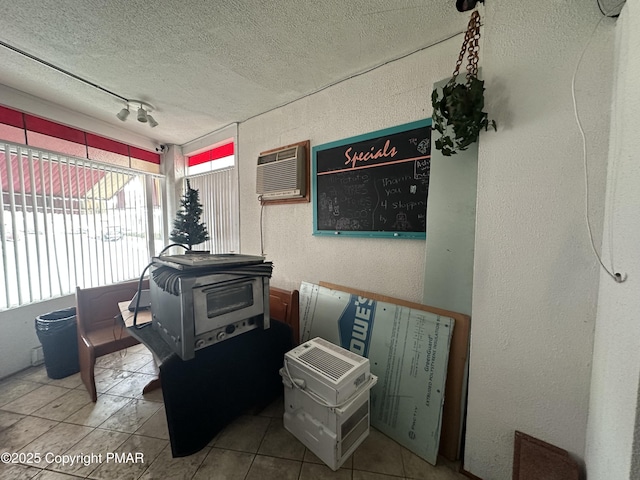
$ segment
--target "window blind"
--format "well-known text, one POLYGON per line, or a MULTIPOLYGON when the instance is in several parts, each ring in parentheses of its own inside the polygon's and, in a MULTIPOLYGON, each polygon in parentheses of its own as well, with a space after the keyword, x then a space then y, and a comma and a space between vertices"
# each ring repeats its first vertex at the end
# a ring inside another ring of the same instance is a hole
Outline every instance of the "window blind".
POLYGON ((0 197, 1 270, 0 283, 0 310, 74 292, 77 285, 84 288, 118 282, 138 277, 152 255, 162 247, 162 200, 163 177, 156 175, 5 142, 0 144, 0 167, 2 190, 0 197))
POLYGON ((192 176, 189 176, 191 187, 199 191, 199 197, 203 207, 203 212, 201 220, 205 222, 211 239, 195 248, 208 250, 212 253, 239 253, 240 249, 239 230, 239 197, 237 171, 235 167, 192 176))

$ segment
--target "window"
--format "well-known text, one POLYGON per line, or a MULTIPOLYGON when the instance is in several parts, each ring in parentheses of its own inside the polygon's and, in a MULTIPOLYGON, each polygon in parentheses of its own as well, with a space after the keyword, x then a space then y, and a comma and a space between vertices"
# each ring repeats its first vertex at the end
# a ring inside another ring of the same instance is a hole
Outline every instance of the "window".
POLYGON ((234 167, 235 163, 234 147, 234 143, 231 142, 188 157, 188 176, 215 171, 221 169, 234 167))
POLYGON ((203 207, 202 221, 206 224, 210 239, 195 248, 208 250, 212 253, 239 253, 239 196, 237 170, 235 166, 234 143, 231 141, 198 154, 188 157, 188 175, 192 188, 199 190, 199 197, 203 207))
POLYGON ((162 215, 162 191, 165 182, 161 176, 33 148, 7 143, 0 143, 0 170, 2 181, 0 200, 0 249, 0 310, 74 292, 76 286, 89 287, 122 281, 138 277, 152 255, 164 246, 162 215))

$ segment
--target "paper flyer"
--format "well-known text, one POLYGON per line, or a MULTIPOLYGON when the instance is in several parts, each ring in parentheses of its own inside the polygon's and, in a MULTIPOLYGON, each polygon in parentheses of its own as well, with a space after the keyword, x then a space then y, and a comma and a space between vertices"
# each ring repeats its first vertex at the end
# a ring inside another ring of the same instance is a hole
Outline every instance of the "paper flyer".
POLYGON ((300 288, 300 328, 302 341, 319 337, 370 359, 371 372, 378 377, 378 383, 371 391, 371 425, 430 463, 435 465, 437 459, 449 350, 454 320, 431 313, 400 306, 330 289, 303 281, 300 288))

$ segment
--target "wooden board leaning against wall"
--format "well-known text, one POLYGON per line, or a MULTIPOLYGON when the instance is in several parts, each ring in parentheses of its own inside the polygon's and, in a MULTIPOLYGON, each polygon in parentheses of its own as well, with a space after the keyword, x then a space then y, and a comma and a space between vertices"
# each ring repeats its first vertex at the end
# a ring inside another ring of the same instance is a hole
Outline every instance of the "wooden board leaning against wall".
POLYGON ((468 351, 470 328, 470 316, 392 297, 334 284, 329 282, 319 281, 320 286, 353 294, 361 295, 374 300, 391 303, 448 317, 453 318, 455 322, 449 355, 440 441, 439 454, 451 461, 458 461, 460 454, 460 443, 463 411, 465 401, 462 397, 465 390, 464 385, 466 381, 466 369, 468 358, 468 351))

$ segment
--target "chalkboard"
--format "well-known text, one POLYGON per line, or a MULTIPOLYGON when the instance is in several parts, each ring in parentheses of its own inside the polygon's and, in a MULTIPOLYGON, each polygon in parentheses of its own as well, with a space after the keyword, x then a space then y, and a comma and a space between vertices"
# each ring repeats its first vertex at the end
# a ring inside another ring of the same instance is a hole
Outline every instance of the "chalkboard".
POLYGON ((314 210, 314 235, 363 236, 407 238, 426 238, 426 211, 430 172, 431 118, 399 126, 313 147, 312 160, 312 178, 314 210))

